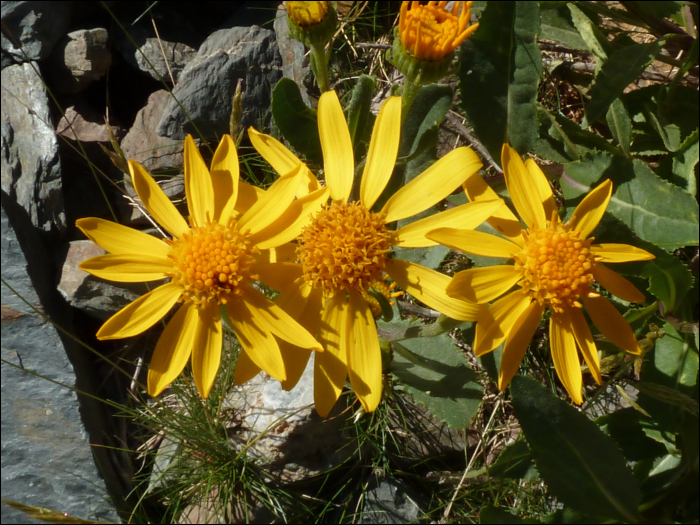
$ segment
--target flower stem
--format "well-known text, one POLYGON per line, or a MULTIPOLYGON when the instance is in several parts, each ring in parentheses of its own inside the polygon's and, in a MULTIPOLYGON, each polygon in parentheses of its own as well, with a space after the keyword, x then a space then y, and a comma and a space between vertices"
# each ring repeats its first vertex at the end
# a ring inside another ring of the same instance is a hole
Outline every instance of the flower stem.
POLYGON ((404 86, 402 92, 402 122, 404 121, 420 89, 421 85, 419 81, 415 81, 405 76, 404 86))
POLYGON ((328 74, 328 62, 329 56, 325 50, 325 45, 310 44, 310 64, 315 77, 318 83, 321 92, 323 93, 329 91, 330 89, 328 74))

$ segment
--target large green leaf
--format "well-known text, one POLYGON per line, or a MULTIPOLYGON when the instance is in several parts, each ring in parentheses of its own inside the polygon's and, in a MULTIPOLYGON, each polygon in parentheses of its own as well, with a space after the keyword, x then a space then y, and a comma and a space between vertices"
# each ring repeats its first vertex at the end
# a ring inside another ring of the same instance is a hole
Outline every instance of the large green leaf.
POLYGON ((638 411, 630 407, 599 417, 595 421, 605 433, 615 440, 628 461, 638 461, 648 458, 653 458, 665 454, 665 448, 657 442, 649 438, 644 432, 639 420, 645 417, 638 411))
POLYGON ((454 428, 466 428, 479 408, 483 393, 475 373, 469 366, 461 350, 455 347, 454 342, 446 333, 435 337, 420 337, 393 343, 394 352, 390 370, 394 377, 402 383, 406 391, 413 397, 414 401, 421 403, 437 417, 454 428))
POLYGON ((511 384, 511 392, 516 415, 526 438, 541 477, 558 500, 574 509, 590 514, 631 522, 639 522, 638 507, 641 495, 637 482, 614 441, 606 435, 589 419, 570 405, 554 396, 550 391, 532 379, 516 375, 511 384))
POLYGON ((606 60, 608 55, 612 53, 612 45, 607 39, 605 35, 599 28, 596 22, 593 20, 573 3, 568 3, 567 7, 569 8, 573 24, 579 32, 589 51, 601 62, 606 60))
POLYGON ((451 107, 453 96, 452 89, 447 85, 430 84, 421 88, 402 125, 399 152, 399 158, 414 157, 422 151, 432 146, 434 149, 436 142, 432 144, 432 140, 426 140, 426 133, 438 127, 451 107))
POLYGON ((502 145, 507 142, 522 154, 530 150, 537 139, 536 100, 538 83, 542 75, 541 53, 535 39, 539 31, 539 8, 537 2, 516 1, 512 2, 488 2, 481 16, 479 30, 463 44, 460 53, 460 69, 459 76, 462 105, 477 136, 495 160, 499 161, 502 145))
POLYGON ((503 478, 518 479, 535 479, 540 476, 533 463, 532 456, 527 444, 524 440, 519 440, 504 448, 495 462, 489 469, 489 475, 503 478))
POLYGON ((350 101, 346 109, 348 128, 350 132, 351 139, 356 150, 359 142, 364 136, 366 128, 370 120, 370 108, 376 83, 375 79, 367 75, 362 74, 357 80, 353 89, 350 101))
POLYGON ((617 98, 612 103, 607 113, 606 118, 609 127, 615 139, 626 156, 630 157, 630 147, 632 140, 632 127, 631 120, 621 100, 617 98))
POLYGON ((571 18, 571 14, 566 5, 542 2, 540 6, 541 16, 541 29, 540 38, 556 41, 566 45, 572 49, 586 50, 587 46, 576 28, 573 24, 571 18))
POLYGON ((634 81, 646 68, 660 51, 664 43, 664 39, 646 44, 632 45, 613 51, 599 70, 595 83, 591 90, 591 99, 586 109, 586 122, 594 123, 605 114, 613 101, 622 95, 626 87, 634 81))
POLYGON ((319 135, 316 111, 306 106, 302 99, 299 87, 292 79, 283 78, 278 82, 273 90, 271 108, 274 120, 285 139, 300 153, 313 163, 323 166, 323 161, 319 135))

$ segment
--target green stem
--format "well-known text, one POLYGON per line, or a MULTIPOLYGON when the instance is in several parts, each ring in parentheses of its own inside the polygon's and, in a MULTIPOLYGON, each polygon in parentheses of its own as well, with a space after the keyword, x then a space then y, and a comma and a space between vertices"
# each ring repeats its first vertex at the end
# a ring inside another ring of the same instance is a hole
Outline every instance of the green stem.
POLYGON ((419 91, 421 86, 418 80, 415 81, 405 76, 405 80, 402 92, 402 122, 404 121, 419 91))
POLYGON ((310 57, 311 66, 322 93, 330 91, 330 87, 328 73, 328 61, 329 57, 325 50, 325 45, 321 46, 313 44, 310 47, 311 56, 310 57))

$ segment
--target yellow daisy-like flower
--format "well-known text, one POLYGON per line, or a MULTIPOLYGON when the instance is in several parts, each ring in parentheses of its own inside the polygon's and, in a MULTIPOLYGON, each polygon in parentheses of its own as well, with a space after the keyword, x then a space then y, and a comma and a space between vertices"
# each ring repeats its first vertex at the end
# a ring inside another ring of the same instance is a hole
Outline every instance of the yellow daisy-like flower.
MULTIPOLYGON (((552 356, 557 374, 574 402, 582 404, 582 377, 577 347, 581 352, 598 385, 602 383, 597 349, 582 310, 583 305, 600 332, 611 342, 631 354, 639 355, 641 351, 631 327, 614 306, 592 288, 594 281, 624 301, 641 302, 646 298, 630 282, 603 264, 650 260, 654 255, 635 247, 622 244, 594 244, 590 235, 603 216, 612 194, 612 183, 607 179, 584 198, 566 224, 561 223, 550 186, 543 173, 531 158, 524 163, 515 150, 505 144, 501 153, 506 184, 514 205, 527 228, 505 207, 500 208, 489 221, 505 238, 474 231, 445 228, 429 232, 428 237, 449 247, 477 255, 514 259, 515 264, 465 270, 456 274, 446 291, 449 295, 480 303, 490 302, 507 292, 516 284, 520 287, 496 301, 479 315, 474 346, 475 355, 482 356, 505 342, 499 376, 499 389, 505 389, 517 371, 527 349, 547 307, 551 310, 549 333, 552 356)), ((496 195, 478 175, 464 183, 469 200, 493 199, 496 195)))
MULTIPOLYGON (((326 187, 316 191, 326 191, 333 201, 327 205, 318 201, 309 210, 297 250, 299 264, 272 264, 260 274, 277 283, 271 285, 282 291, 277 303, 317 337, 326 350, 316 355, 314 384, 316 409, 321 416, 326 416, 338 399, 347 375, 366 412, 371 412, 378 406, 382 391, 382 363, 375 318, 397 294, 393 290, 395 283, 421 301, 455 319, 475 320, 483 307, 446 296, 445 289, 451 278, 413 263, 388 257, 392 246, 424 247, 438 244, 425 238, 425 233, 442 225, 475 228, 503 204, 499 199, 465 205, 409 224, 394 231, 387 229, 387 224, 416 214, 439 202, 482 166, 472 149, 461 147, 451 152, 395 193, 378 212, 370 211, 388 183, 397 158, 401 123, 401 98, 391 96, 381 108, 374 127, 359 190, 359 201, 349 203, 355 168, 352 142, 342 108, 334 91, 321 95, 318 107, 319 131, 324 160, 326 187)), ((282 144, 251 129, 249 133, 253 145, 278 172, 283 172, 297 159, 282 144)), ((282 345, 289 377, 282 387, 289 389, 295 385, 304 369, 310 353, 282 345)), ((258 371, 250 369, 251 378, 258 371)))
POLYGON ((305 28, 321 23, 326 17, 329 11, 329 1, 287 1, 286 6, 289 19, 298 26, 305 28))
POLYGON ((128 227, 98 218, 84 218, 75 222, 85 235, 109 253, 83 262, 79 268, 98 277, 119 282, 145 282, 169 278, 169 282, 160 286, 123 308, 104 323, 96 335, 100 340, 130 337, 142 333, 166 315, 177 302, 182 304, 167 325, 155 347, 148 374, 148 393, 155 397, 180 374, 191 355, 193 374, 197 388, 204 398, 208 396, 219 367, 223 337, 220 305, 226 308, 233 328, 243 348, 242 360, 249 359, 273 377, 282 381, 287 377, 277 338, 311 350, 321 350, 320 346, 309 333, 279 307, 250 285, 257 277, 257 267, 285 257, 284 250, 274 250, 291 238, 280 225, 287 223, 289 206, 304 178, 301 162, 297 162, 265 192, 239 180, 239 165, 235 144, 226 134, 216 150, 209 172, 190 135, 185 140, 184 162, 186 194, 190 216, 188 224, 151 176, 137 162, 129 161, 128 165, 135 190, 149 213, 173 238, 159 239, 128 227))

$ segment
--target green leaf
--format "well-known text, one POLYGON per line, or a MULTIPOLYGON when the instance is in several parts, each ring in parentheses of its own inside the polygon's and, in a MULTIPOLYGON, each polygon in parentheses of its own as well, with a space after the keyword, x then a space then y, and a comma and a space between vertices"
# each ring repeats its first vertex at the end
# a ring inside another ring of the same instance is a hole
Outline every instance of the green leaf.
POLYGON ((536 520, 524 520, 517 516, 506 511, 501 508, 490 505, 486 505, 481 511, 479 515, 479 524, 515 524, 540 523, 536 520))
POLYGON ((462 105, 477 136, 495 160, 499 161, 503 144, 508 143, 518 151, 524 153, 532 148, 537 138, 536 101, 538 83, 542 76, 541 52, 535 38, 539 32, 539 8, 537 2, 518 1, 514 2, 489 2, 481 15, 479 30, 461 46, 459 76, 462 105))
POLYGON ((346 110, 348 127, 353 144, 356 149, 360 140, 363 138, 368 123, 370 119, 370 108, 376 83, 375 79, 367 75, 362 74, 357 80, 352 92, 351 98, 346 110))
POLYGON ((532 456, 527 444, 524 440, 519 440, 504 448, 495 462, 489 469, 489 475, 497 477, 513 479, 535 479, 540 476, 533 463, 532 456))
POLYGON ((571 18, 571 14, 566 5, 551 5, 547 3, 540 3, 541 21, 541 27, 540 38, 559 42, 573 49, 582 50, 586 50, 587 46, 576 28, 573 24, 571 18))
POLYGON ((447 85, 430 84, 421 88, 402 125, 399 152, 399 158, 412 157, 424 150, 437 144, 425 140, 427 132, 438 127, 451 107, 453 96, 452 89, 447 85))
POLYGON ((559 399, 536 381, 522 376, 515 376, 511 383, 511 393, 516 416, 524 433, 541 477, 558 500, 574 509, 590 514, 631 522, 639 522, 638 507, 641 495, 637 482, 614 441, 606 435, 583 414, 567 403, 559 399))
POLYGON ((272 93, 271 111, 276 124, 289 144, 310 161, 319 165, 323 165, 323 161, 319 135, 316 111, 306 106, 302 99, 299 88, 293 80, 284 77, 276 85, 272 93))
POLYGON ((694 196, 697 191, 697 185, 696 168, 698 161, 700 151, 698 139, 700 135, 699 130, 696 130, 688 136, 680 146, 673 156, 666 156, 662 161, 659 167, 658 173, 665 179, 686 190, 687 193, 694 196))
POLYGON ((390 370, 395 378, 402 383, 406 391, 411 395, 415 402, 421 403, 437 417, 454 428, 466 428, 479 408, 483 393, 474 371, 470 368, 466 359, 446 333, 435 337, 420 337, 393 343, 394 355, 390 370))
POLYGON ((643 417, 638 411, 631 407, 618 410, 612 413, 596 418, 595 423, 617 443, 628 461, 639 461, 643 459, 656 457, 665 454, 666 450, 661 444, 647 437, 640 422, 643 417))
POLYGON ((671 152, 677 151, 680 146, 681 140, 681 129, 675 124, 668 124, 665 119, 662 119, 661 115, 657 116, 651 108, 647 108, 646 116, 647 120, 660 137, 666 149, 671 152))
POLYGON ((630 147, 632 140, 632 127, 631 120, 623 104, 618 97, 612 103, 607 113, 606 118, 609 127, 615 139, 626 156, 630 158, 630 147))
POLYGON ((571 17, 573 24, 579 32, 589 51, 597 58, 599 62, 604 62, 612 51, 612 45, 594 22, 572 2, 567 5, 571 13, 571 17))
POLYGON ((591 99, 586 109, 586 126, 595 122, 605 114, 613 101, 622 95, 626 87, 636 79, 646 68, 660 51, 665 41, 659 40, 651 43, 628 46, 614 51, 601 67, 591 91, 591 99))
POLYGON ((648 291, 663 302, 665 312, 674 313, 693 285, 693 279, 692 275, 686 266, 674 256, 647 246, 649 252, 656 254, 656 259, 645 262, 640 272, 637 265, 636 267, 641 276, 649 279, 648 291))

